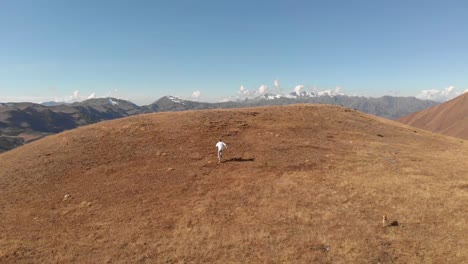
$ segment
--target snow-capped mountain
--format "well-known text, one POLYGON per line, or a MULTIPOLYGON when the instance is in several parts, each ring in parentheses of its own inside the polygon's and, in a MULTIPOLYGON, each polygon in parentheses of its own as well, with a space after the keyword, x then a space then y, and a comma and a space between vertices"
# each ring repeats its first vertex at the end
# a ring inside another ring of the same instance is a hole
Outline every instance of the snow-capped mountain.
POLYGON ((184 100, 182 99, 176 98, 178 97, 171 96, 167 96, 168 99, 177 104, 180 104, 185 105, 184 100))
POLYGON ((338 92, 334 90, 327 90, 323 91, 314 92, 306 91, 294 91, 288 94, 280 94, 266 93, 260 96, 253 98, 254 99, 275 100, 283 98, 296 99, 314 98, 319 97, 326 96, 330 97, 337 96, 346 96, 345 94, 338 92))

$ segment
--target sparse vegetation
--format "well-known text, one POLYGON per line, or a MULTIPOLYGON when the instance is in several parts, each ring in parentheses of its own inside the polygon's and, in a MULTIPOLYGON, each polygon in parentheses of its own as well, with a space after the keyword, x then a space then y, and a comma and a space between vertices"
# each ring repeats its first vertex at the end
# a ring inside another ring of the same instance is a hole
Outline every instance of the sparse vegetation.
POLYGON ((317 105, 292 106, 150 114, 103 122, 54 135, 0 155, 0 205, 2 209, 0 241, 0 262, 63 262, 225 263, 468 263, 468 229, 466 205, 468 201, 468 148, 466 143, 457 139, 415 129, 398 123, 336 106, 317 105), (229 145, 224 157, 233 161, 218 164, 214 145, 220 137, 229 145), (388 223, 398 222, 397 226, 382 226, 382 217, 388 215, 388 223))

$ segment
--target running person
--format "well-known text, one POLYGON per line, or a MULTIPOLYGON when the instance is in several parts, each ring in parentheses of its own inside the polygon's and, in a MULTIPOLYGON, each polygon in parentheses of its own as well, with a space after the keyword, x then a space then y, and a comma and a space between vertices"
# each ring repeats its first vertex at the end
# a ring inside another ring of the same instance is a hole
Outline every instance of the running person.
POLYGON ((223 142, 222 141, 220 138, 218 142, 216 145, 216 146, 218 150, 218 159, 220 163, 222 159, 222 155, 223 149, 224 151, 227 147, 227 145, 223 142))

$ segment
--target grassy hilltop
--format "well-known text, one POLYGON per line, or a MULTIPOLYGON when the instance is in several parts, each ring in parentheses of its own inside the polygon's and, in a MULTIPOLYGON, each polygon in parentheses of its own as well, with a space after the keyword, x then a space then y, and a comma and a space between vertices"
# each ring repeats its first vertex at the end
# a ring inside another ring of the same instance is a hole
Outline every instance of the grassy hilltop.
POLYGON ((435 134, 338 106, 318 105, 294 105, 287 106, 149 114, 98 123, 53 135, 0 155, 0 228, 0 262, 64 262, 222 263, 468 263, 468 208, 468 141, 435 134), (220 137, 228 144, 224 163, 217 163, 215 144, 220 137), (381 226, 384 213, 390 222, 397 221, 397 226, 381 226))

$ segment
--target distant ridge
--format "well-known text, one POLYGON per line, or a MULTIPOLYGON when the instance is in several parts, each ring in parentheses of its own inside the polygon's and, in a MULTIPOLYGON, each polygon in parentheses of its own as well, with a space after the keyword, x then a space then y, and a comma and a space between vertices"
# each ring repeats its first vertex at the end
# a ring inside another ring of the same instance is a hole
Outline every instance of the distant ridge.
POLYGON ((338 105, 358 110, 362 112, 390 119, 395 119, 433 106, 438 104, 437 102, 428 100, 421 100, 414 97, 399 97, 385 96, 377 98, 368 97, 348 96, 340 94, 327 93, 319 94, 309 93, 303 92, 298 94, 294 92, 287 95, 266 94, 252 98, 246 98, 242 100, 217 103, 208 103, 185 100, 171 96, 166 96, 159 99, 153 103, 147 106, 142 107, 150 112, 182 111, 187 110, 216 109, 224 109, 246 107, 284 105, 303 103, 338 105))
POLYGON ((394 119, 436 105, 437 102, 421 100, 411 97, 395 97, 387 96, 375 98, 348 96, 331 92, 314 93, 304 92, 298 93, 294 92, 287 95, 266 94, 252 98, 246 98, 242 100, 214 103, 199 102, 181 99, 173 96, 164 96, 153 103, 145 106, 139 106, 129 101, 113 98, 104 98, 90 99, 80 102, 70 104, 47 102, 43 104, 25 103, 0 103, 0 152, 9 150, 42 137, 89 124, 134 115, 147 113, 210 109, 223 109, 294 104, 302 103, 313 104, 324 104, 339 105, 389 119, 394 119))
POLYGON ((409 115, 396 120, 408 125, 438 133, 461 138, 468 139, 468 93, 465 93, 449 101, 409 115))

